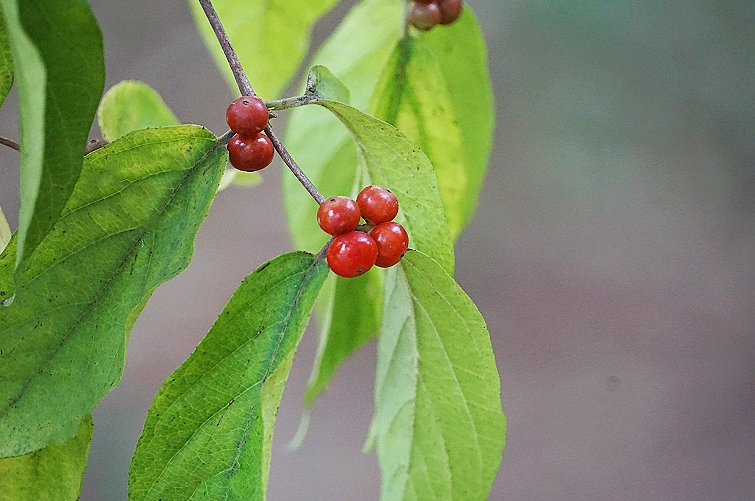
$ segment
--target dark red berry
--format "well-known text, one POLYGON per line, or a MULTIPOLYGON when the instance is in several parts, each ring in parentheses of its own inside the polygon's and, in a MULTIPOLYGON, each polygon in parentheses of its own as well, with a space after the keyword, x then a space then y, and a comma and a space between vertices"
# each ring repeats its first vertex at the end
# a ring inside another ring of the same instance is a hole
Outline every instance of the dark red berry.
POLYGON ((364 232, 358 231, 351 232, 337 236, 331 243, 328 249, 326 257, 329 267, 336 275, 347 278, 351 278, 362 275, 374 265, 378 254, 377 245, 374 239, 364 232))
POLYGON ((438 5, 441 15, 440 24, 445 25, 451 24, 459 18, 463 7, 463 0, 437 0, 438 5))
POLYGON ((369 234, 375 241, 377 245, 378 253, 375 264, 377 266, 385 268, 392 266, 398 263, 405 254, 408 248, 408 235, 404 228, 398 223, 391 221, 384 222, 374 227, 369 234))
POLYGON ((420 4, 424 4, 437 3, 438 0, 413 0, 414 3, 420 4))
POLYGON ((361 215, 359 208, 354 200, 344 196, 336 196, 327 199, 320 204, 317 214, 317 221, 321 228, 327 233, 334 236, 342 235, 355 230, 359 224, 361 215))
POLYGON ((239 170, 246 171, 257 171, 262 169, 271 163, 274 153, 274 149, 271 141, 264 133, 258 133, 251 136, 246 136, 237 134, 232 137, 227 146, 229 154, 229 160, 232 166, 239 170))
POLYGON ((260 99, 254 96, 242 96, 231 103, 227 109, 226 114, 227 123, 230 129, 239 134, 250 136, 259 133, 265 128, 268 123, 269 113, 265 103, 260 99))
POLYGON ((397 198, 388 189, 378 186, 372 185, 364 188, 359 194, 357 198, 357 203, 361 212, 361 216, 366 220, 372 223, 377 224, 391 220, 396 217, 399 208, 397 198))
POLYGON ((439 6, 435 3, 425 3, 415 2, 412 5, 408 20, 417 29, 425 31, 429 30, 439 24, 440 24, 442 17, 439 6))

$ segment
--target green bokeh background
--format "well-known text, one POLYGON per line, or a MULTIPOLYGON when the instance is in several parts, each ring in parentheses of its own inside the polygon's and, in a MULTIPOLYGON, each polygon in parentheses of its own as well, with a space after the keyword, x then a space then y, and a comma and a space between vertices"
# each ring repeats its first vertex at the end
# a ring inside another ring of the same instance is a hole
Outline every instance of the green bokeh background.
MULTIPOLYGON (((503 405, 509 419, 508 444, 490 499, 619 500, 750 500, 755 498, 755 67, 755 3, 748 1, 683 1, 620 0, 599 2, 469 0, 488 38, 497 117, 496 143, 476 218, 457 244, 457 280, 477 303, 489 324, 503 385, 503 405)), ((123 382, 94 413, 95 431, 82 500, 126 500, 126 470, 149 405, 162 380, 192 352, 242 278, 262 262, 291 249, 279 195, 280 165, 264 170, 264 184, 252 189, 230 189, 221 193, 199 235, 194 263, 179 278, 159 288, 134 328, 123 382)), ((305 335, 279 415, 268 499, 377 499, 379 476, 375 457, 360 453, 372 410, 373 342, 345 365, 313 411, 309 435, 299 451, 286 450, 302 411, 301 401, 317 342, 312 328, 305 335)), ((197 36, 184 0, 127 2, 91 1, 104 33, 109 87, 121 79, 141 79, 156 88, 183 123, 202 123, 218 134, 224 132, 224 111, 232 95, 197 36)), ((3 148, 0 152, 0 202, 14 229, 17 223, 17 153, 3 148)), ((0 112, 0 134, 16 137, 16 98, 13 94, 0 112)), ((315 29, 318 41, 345 12, 350 0, 338 8, 315 29)))

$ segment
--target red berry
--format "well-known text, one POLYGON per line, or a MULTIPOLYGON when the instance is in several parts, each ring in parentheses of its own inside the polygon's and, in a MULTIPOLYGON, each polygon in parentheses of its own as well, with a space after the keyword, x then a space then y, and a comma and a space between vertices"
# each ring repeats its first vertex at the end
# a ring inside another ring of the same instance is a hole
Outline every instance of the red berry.
POLYGON ((437 0, 413 0, 414 3, 420 4, 424 4, 437 3, 437 0))
POLYGON ((336 196, 325 200, 320 204, 317 214, 317 221, 321 228, 327 233, 334 236, 340 235, 354 231, 359 224, 361 215, 359 208, 354 200, 344 196, 336 196))
POLYGON ((227 146, 229 154, 229 161, 236 169, 244 171, 257 171, 262 169, 271 163, 274 153, 273 145, 270 139, 263 133, 258 133, 251 136, 246 136, 237 134, 232 137, 227 146))
POLYGON ((375 241, 377 245, 378 253, 375 264, 377 266, 385 268, 395 265, 405 254, 408 248, 408 235, 404 228, 398 223, 391 221, 384 222, 374 227, 369 234, 375 241))
POLYGON ((441 12, 439 6, 435 3, 426 3, 414 2, 409 15, 409 22, 417 29, 425 31, 429 30, 439 24, 442 18, 441 12))
POLYGON ((226 114, 227 123, 230 129, 239 134, 250 136, 259 133, 265 128, 268 123, 269 113, 265 103, 260 99, 254 96, 242 96, 231 103, 227 109, 226 114))
POLYGON ((451 24, 459 18, 463 7, 463 0, 437 0, 441 15, 440 24, 445 25, 451 24))
POLYGON ((375 263, 378 254, 377 245, 374 239, 364 232, 356 231, 337 236, 331 243, 328 249, 326 257, 330 269, 337 275, 347 278, 352 278, 361 275, 370 269, 375 263))
POLYGON ((372 185, 364 188, 359 194, 356 200, 363 218, 371 223, 378 224, 383 222, 390 221, 395 218, 398 212, 398 200, 388 189, 378 186, 372 185))

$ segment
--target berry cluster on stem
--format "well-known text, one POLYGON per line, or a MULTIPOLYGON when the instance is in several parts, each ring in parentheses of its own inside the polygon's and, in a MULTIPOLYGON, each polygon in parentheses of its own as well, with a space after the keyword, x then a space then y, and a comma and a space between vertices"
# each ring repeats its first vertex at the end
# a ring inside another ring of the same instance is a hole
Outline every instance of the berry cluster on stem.
POLYGON ((268 126, 269 114, 268 109, 264 102, 255 96, 242 96, 231 103, 226 111, 226 120, 230 129, 236 133, 228 143, 229 161, 236 169, 249 172, 261 170, 272 162, 274 154, 274 147, 269 137, 261 132, 268 126))
POLYGON ((362 275, 374 265, 380 267, 389 267, 398 263, 408 249, 408 234, 399 223, 392 221, 398 213, 398 200, 388 189, 372 185, 364 188, 357 197, 356 201, 344 196, 335 196, 321 202, 317 215, 318 224, 325 232, 335 237, 329 245, 326 256, 328 264, 332 271, 341 277, 350 278, 362 275), (362 225, 358 224, 362 218, 367 222, 362 225))

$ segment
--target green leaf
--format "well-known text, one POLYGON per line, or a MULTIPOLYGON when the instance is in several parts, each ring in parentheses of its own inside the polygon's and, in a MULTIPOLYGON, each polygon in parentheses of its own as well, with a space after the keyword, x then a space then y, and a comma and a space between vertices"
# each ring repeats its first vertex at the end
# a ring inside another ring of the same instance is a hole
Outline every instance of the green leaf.
POLYGON ((307 83, 307 91, 315 93, 319 98, 342 102, 346 104, 350 103, 350 94, 348 88, 329 70, 325 66, 317 65, 310 70, 307 83))
POLYGON ((452 235, 455 239, 472 217, 486 170, 492 142, 494 115, 491 85, 487 72, 486 52, 483 40, 471 9, 466 6, 462 17, 453 25, 421 34, 419 39, 407 36, 398 43, 375 91, 371 105, 371 114, 397 127, 425 152, 435 168, 439 187, 452 235))
POLYGON ((501 407, 500 382, 488 333, 484 320, 472 301, 439 264, 420 252, 409 251, 399 265, 387 270, 383 315, 383 327, 379 338, 375 398, 375 414, 371 428, 371 442, 376 445, 383 476, 381 499, 385 501, 408 500, 486 500, 498 469, 505 440, 506 422, 501 407))
POLYGON ((16 501, 75 501, 79 498, 93 431, 92 415, 87 415, 81 420, 75 436, 61 444, 51 443, 45 448, 30 454, 12 458, 0 459, 0 490, 4 499, 16 501))
POLYGON ((55 224, 73 191, 81 170, 87 139, 104 86, 105 72, 101 32, 87 2, 80 0, 40 0, 35 2, 16 0, 0 0, 4 13, 12 50, 18 88, 20 115, 20 197, 17 268, 21 268, 55 224))
POLYGON ((302 252, 291 252, 262 265, 243 281, 208 334, 187 361, 166 380, 152 404, 130 468, 129 483, 130 500, 264 500, 266 493, 273 427, 283 388, 298 344, 311 312, 315 298, 329 271, 323 260, 302 252))
MULTIPOLYGON (((454 23, 441 29, 424 32, 419 35, 419 39, 433 51, 443 76, 452 108, 463 137, 463 145, 467 179, 463 217, 464 227, 473 216, 479 193, 485 177, 492 147, 495 124, 495 112, 494 99, 487 61, 487 50, 483 34, 475 16, 469 5, 465 5, 460 18, 454 23)), ((435 158, 430 158, 435 165, 435 158)))
POLYGON ((424 252, 440 263, 447 273, 454 273, 454 251, 433 168, 426 156, 405 136, 393 126, 344 104, 320 99, 317 103, 334 113, 354 137, 361 158, 368 172, 371 182, 389 189, 398 197, 400 212, 397 220, 402 222, 410 238, 410 247, 424 252))
MULTIPOLYGON (((0 309, 0 437, 0 457, 22 455, 46 446, 49 440, 63 441, 73 436, 80 419, 94 408, 98 401, 116 385, 122 375, 128 332, 153 290, 188 266, 193 250, 193 239, 215 195, 228 154, 212 133, 196 125, 136 131, 86 156, 81 177, 57 224, 19 274, 13 305, 0 309)), ((0 270, 12 260, 16 247, 13 240, 0 257, 0 270)))
POLYGON ((13 62, 10 44, 4 16, 0 8, 0 107, 3 104, 5 99, 11 90, 14 78, 14 71, 13 62))
POLYGON ((12 234, 10 227, 4 214, 0 206, 0 254, 4 250, 8 243, 10 242, 12 234))
POLYGON ((112 141, 121 137, 130 132, 150 127, 158 127, 179 125, 179 121, 157 92, 145 83, 138 81, 122 81, 109 89, 102 98, 98 111, 98 122, 105 139, 112 141))
MULTIPOLYGON (((316 22, 334 6, 338 0, 215 0, 213 4, 246 73, 257 94, 264 99, 272 99, 278 96, 297 72, 309 47, 311 31, 316 22)), ((238 88, 227 61, 199 3, 194 0, 189 2, 199 31, 216 63, 235 93, 238 88)))

